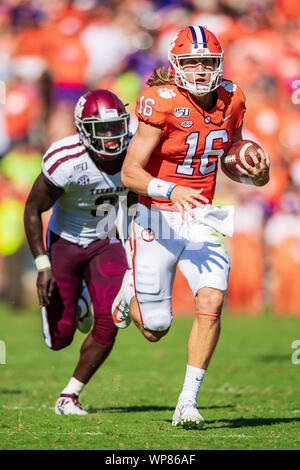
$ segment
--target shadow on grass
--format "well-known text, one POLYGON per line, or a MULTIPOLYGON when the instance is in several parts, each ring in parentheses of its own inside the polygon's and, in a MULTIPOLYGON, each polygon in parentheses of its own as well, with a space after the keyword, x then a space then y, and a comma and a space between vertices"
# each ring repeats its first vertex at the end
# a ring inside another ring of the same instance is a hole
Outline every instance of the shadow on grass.
POLYGON ((1 393, 6 394, 20 394, 23 392, 20 390, 16 390, 10 389, 12 390, 6 389, 0 389, 0 395, 1 393))
MULTIPOLYGON (((300 422, 300 418, 236 418, 238 419, 227 420, 229 419, 219 420, 205 420, 204 425, 200 432, 202 433, 206 431, 209 432, 214 429, 230 429, 258 427, 271 426, 277 424, 287 423, 300 422), (225 425, 215 426, 209 426, 212 424, 216 424, 219 423, 225 423, 225 425)), ((169 424, 171 423, 171 419, 165 419, 164 422, 169 424)), ((175 428, 182 432, 182 427, 175 428)), ((188 432, 195 431, 197 430, 186 430, 188 432)))
POLYGON ((261 362, 290 362, 291 360, 291 355, 287 354, 271 354, 267 355, 268 354, 264 355, 256 356, 256 359, 261 362))
MULTIPOLYGON (((175 406, 171 407, 163 406, 154 406, 148 405, 150 406, 137 406, 119 407, 115 407, 93 408, 89 408, 88 411, 90 413, 96 413, 100 411, 103 412, 112 412, 110 411, 122 413, 139 412, 153 412, 166 411, 170 411, 174 412, 175 406)), ((221 405, 219 406, 213 406, 205 407, 205 409, 231 408, 234 406, 230 405, 221 405)))
POLYGON ((277 424, 297 422, 300 422, 300 418, 263 418, 238 418, 230 420, 228 419, 213 420, 209 420, 205 421, 206 425, 221 423, 219 424, 225 423, 224 425, 216 426, 210 426, 205 430, 231 428, 229 429, 237 428, 250 427, 267 426, 271 426, 277 424))

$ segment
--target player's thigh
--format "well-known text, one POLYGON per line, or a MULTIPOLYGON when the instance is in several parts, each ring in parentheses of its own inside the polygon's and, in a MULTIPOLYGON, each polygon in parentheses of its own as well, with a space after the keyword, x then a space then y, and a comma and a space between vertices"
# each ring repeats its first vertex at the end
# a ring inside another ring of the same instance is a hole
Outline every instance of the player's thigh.
POLYGON ((224 292, 227 290, 228 277, 230 269, 230 262, 228 253, 222 236, 212 229, 207 232, 206 241, 194 241, 187 244, 180 257, 178 265, 180 270, 185 277, 195 297, 199 289, 206 287, 215 289, 224 292))
POLYGON ((132 231, 133 261, 134 278, 136 295, 138 301, 141 325, 148 330, 159 331, 168 329, 172 321, 172 314, 171 297, 178 257, 183 246, 180 241, 176 240, 155 238, 150 230, 146 228, 138 227, 132 231))
POLYGON ((112 239, 98 240, 93 245, 93 249, 90 253, 90 259, 84 271, 84 276, 91 298, 93 304, 94 312, 106 312, 110 314, 112 303, 120 288, 124 274, 128 266, 127 262, 126 253, 120 240, 112 239))
POLYGON ((108 239, 95 242, 94 247, 95 249, 87 266, 85 271, 84 276, 90 295, 94 311, 94 325, 91 333, 94 340, 98 343, 106 347, 112 347, 117 333, 117 328, 114 323, 111 316, 111 309, 113 301, 120 289, 124 274, 127 268, 127 260, 125 251, 122 244, 118 239, 112 242, 108 239))

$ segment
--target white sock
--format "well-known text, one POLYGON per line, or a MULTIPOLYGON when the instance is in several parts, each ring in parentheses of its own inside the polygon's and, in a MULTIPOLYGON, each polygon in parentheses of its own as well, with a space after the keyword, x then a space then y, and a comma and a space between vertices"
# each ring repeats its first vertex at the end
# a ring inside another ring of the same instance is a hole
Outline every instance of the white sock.
POLYGON ((128 306, 130 305, 130 302, 133 296, 135 296, 135 294, 134 285, 130 283, 129 285, 128 283, 124 290, 123 295, 123 299, 128 306))
POLYGON ((178 402, 183 401, 187 401, 189 400, 197 404, 197 398, 200 387, 205 375, 206 370, 201 369, 193 366, 187 365, 185 378, 182 390, 178 400, 178 402))
POLYGON ((85 385, 85 384, 81 382, 74 377, 72 377, 65 388, 63 389, 61 393, 66 394, 74 394, 79 395, 85 385))

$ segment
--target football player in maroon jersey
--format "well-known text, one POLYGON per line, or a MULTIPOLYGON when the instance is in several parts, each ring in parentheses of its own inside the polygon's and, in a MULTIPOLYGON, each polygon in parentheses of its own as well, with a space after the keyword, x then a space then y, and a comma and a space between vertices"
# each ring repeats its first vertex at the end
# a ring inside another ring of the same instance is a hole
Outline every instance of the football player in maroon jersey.
POLYGON ((108 90, 93 90, 81 96, 75 108, 75 123, 77 132, 52 144, 43 157, 41 173, 34 183, 26 203, 24 221, 27 238, 37 269, 37 291, 42 314, 43 332, 46 344, 53 350, 59 350, 68 346, 72 341, 77 326, 83 330, 82 321, 76 314, 84 281, 94 309, 94 324, 92 330, 83 343, 80 352, 80 357, 71 379, 58 398, 55 409, 57 414, 86 414, 78 400, 80 392, 110 353, 115 340, 117 330, 110 315, 112 301, 117 293, 128 265, 125 251, 115 226, 120 196, 127 197, 128 191, 121 183, 121 168, 126 152, 129 136, 129 115, 120 99, 108 90), (44 246, 43 237, 42 213, 52 208, 47 235, 47 247, 44 246))

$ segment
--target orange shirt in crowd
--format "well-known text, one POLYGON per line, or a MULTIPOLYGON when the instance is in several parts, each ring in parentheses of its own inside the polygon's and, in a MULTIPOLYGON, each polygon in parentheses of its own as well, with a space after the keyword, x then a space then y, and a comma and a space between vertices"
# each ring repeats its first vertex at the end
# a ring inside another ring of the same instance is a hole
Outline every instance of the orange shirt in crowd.
POLYGON ((88 59, 86 51, 78 35, 68 35, 62 34, 58 28, 47 28, 44 33, 47 36, 46 41, 46 54, 54 83, 63 84, 85 84, 86 78, 86 70, 88 59))
POLYGON ((245 313, 256 315, 262 312, 264 307, 263 287, 264 271, 264 260, 263 227, 263 213, 261 207, 251 203, 251 194, 249 194, 249 202, 244 203, 236 207, 235 222, 235 231, 230 244, 231 269, 229 279, 227 295, 227 307, 230 313, 236 314, 245 313))
POLYGON ((7 134, 10 139, 16 139, 26 135, 33 123, 40 110, 40 104, 39 97, 35 94, 31 88, 21 85, 15 85, 7 89, 6 96, 6 104, 4 110, 4 115, 6 123, 7 134))
POLYGON ((253 96, 249 96, 247 99, 247 111, 244 122, 244 126, 256 135, 258 139, 258 142, 269 155, 271 163, 278 162, 282 157, 281 144, 278 138, 281 130, 282 114, 281 109, 279 104, 266 98, 264 100, 261 96, 257 99, 253 96))

